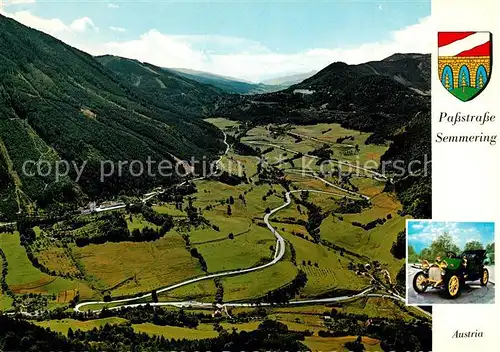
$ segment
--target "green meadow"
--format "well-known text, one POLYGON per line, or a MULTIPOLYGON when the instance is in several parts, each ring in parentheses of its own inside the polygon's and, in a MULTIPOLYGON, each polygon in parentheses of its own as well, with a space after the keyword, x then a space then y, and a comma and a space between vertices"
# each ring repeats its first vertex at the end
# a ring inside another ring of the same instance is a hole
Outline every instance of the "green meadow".
MULTIPOLYGON (((161 239, 150 242, 124 242, 97 244, 78 247, 69 241, 65 244, 50 239, 51 231, 64 231, 66 224, 58 223, 49 228, 35 228, 37 239, 36 255, 40 263, 56 275, 48 275, 33 267, 19 241, 19 234, 0 234, 0 246, 7 256, 9 271, 6 282, 15 294, 27 293, 52 294, 73 297, 69 292, 80 292, 80 300, 101 299, 106 291, 113 297, 130 296, 155 290, 206 274, 202 269, 199 260, 191 255, 190 249, 195 248, 205 261, 208 274, 254 267, 272 260, 277 238, 262 224, 265 212, 283 205, 285 188, 281 185, 260 180, 257 171, 257 157, 238 155, 232 150, 222 158, 221 167, 230 172, 243 171, 248 181, 237 185, 229 185, 214 179, 195 181, 196 193, 189 195, 193 204, 207 222, 197 227, 186 225, 188 200, 186 196, 182 205, 151 199, 152 207, 157 213, 173 215, 176 226, 161 239), (76 280, 61 277, 80 273, 84 279, 76 280)), ((286 241, 286 255, 277 264, 255 272, 220 278, 224 302, 246 302, 265 297, 268 292, 282 288, 292 282, 300 270, 307 274, 307 282, 294 299, 309 299, 317 297, 331 297, 357 293, 370 286, 370 277, 358 274, 352 267, 375 259, 388 270, 393 280, 404 262, 392 257, 390 249, 399 232, 404 229, 406 217, 400 216, 401 205, 393 193, 384 192, 385 184, 364 172, 351 176, 348 185, 335 174, 323 176, 332 186, 306 173, 297 175, 304 161, 284 162, 281 158, 295 155, 291 150, 305 154, 327 144, 332 151, 332 157, 353 162, 378 161, 388 147, 383 145, 365 145, 369 134, 345 129, 336 124, 322 124, 315 126, 287 126, 288 133, 302 136, 300 141, 288 134, 272 135, 270 126, 259 126, 250 130, 241 141, 261 150, 269 148, 266 144, 274 144, 289 151, 275 147, 264 155, 267 162, 284 171, 284 179, 290 182, 290 189, 308 189, 336 194, 309 193, 306 200, 319 208, 322 219, 318 224, 320 241, 315 243, 307 227, 312 215, 305 205, 295 201, 272 216, 271 223, 286 241), (370 198, 369 205, 358 213, 339 213, 341 201, 348 193, 335 187, 353 187, 370 198), (353 223, 366 224, 384 218, 384 222, 367 231, 353 223), (357 257, 329 247, 323 240, 361 256, 357 257)), ((311 349, 340 348, 355 337, 325 338, 317 337, 317 331, 325 329, 323 314, 328 306, 273 307, 270 317, 285 323, 291 329, 299 331, 309 330, 315 333, 303 342, 311 349)), ((409 320, 410 316, 388 299, 358 299, 343 303, 340 311, 409 320)), ((219 290, 212 278, 158 294, 159 301, 187 301, 214 302, 219 290)), ((133 324, 134 330, 153 335, 193 339, 218 336, 211 324, 202 324, 196 329, 148 324, 133 324)), ((68 319, 36 323, 62 333, 67 333, 68 328, 87 330, 106 324, 123 324, 125 320, 109 318, 83 322, 68 319)), ((103 222, 98 214, 78 217, 85 222, 81 227, 68 231, 69 238, 95 233, 103 222)), ((128 230, 157 227, 139 215, 126 215, 128 230)), ((239 324, 221 323, 226 330, 252 330, 258 327, 259 320, 239 324)), ((210 122, 234 134, 239 124, 223 119, 211 119, 210 122)), ((368 351, 381 347, 378 340, 363 337, 368 351)), ((5 310, 11 306, 12 298, 0 294, 0 309, 5 310)), ((121 306, 112 302, 84 307, 91 310, 121 306)), ((67 301, 55 299, 50 305, 68 308, 67 301)), ((320 168, 312 163, 311 169, 318 173, 320 168)), ((301 193, 295 193, 294 197, 301 198, 301 193)), ((245 310, 234 308, 235 312, 245 310)))

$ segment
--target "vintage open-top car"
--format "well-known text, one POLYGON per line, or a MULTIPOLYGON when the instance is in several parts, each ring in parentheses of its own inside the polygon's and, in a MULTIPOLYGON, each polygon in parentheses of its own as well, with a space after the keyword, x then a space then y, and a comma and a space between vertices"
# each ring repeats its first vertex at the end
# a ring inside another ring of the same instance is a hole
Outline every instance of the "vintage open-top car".
POLYGON ((489 264, 485 261, 486 255, 486 250, 467 250, 457 256, 454 252, 448 251, 443 259, 438 257, 435 262, 431 264, 424 260, 419 268, 422 269, 414 276, 413 283, 413 287, 416 292, 420 294, 426 291, 427 288, 441 289, 444 288, 446 293, 449 298, 456 298, 460 295, 461 290, 464 286, 466 281, 474 281, 479 280, 482 286, 486 286, 489 280, 489 271, 483 266, 489 264))

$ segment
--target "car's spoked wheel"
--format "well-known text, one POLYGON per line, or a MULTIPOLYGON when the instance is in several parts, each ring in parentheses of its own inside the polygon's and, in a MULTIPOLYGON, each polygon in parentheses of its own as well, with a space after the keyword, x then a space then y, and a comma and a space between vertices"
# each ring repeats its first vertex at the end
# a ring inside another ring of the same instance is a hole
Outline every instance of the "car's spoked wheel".
POLYGON ((445 289, 447 294, 449 298, 457 298, 460 294, 460 280, 458 276, 456 275, 450 275, 452 276, 448 277, 445 283, 445 289))
POLYGON ((484 267, 482 276, 480 280, 480 284, 483 286, 486 286, 488 284, 489 278, 489 273, 488 269, 485 268, 484 267))
POLYGON ((414 276, 413 285, 414 290, 419 294, 425 292, 425 291, 427 288, 427 286, 425 284, 425 283, 427 279, 424 273, 423 272, 419 272, 414 276))

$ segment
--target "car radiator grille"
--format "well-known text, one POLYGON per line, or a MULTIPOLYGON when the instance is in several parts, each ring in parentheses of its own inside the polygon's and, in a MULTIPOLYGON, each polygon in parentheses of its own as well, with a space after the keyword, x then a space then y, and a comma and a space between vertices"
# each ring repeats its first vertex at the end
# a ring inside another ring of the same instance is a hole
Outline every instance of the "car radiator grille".
POLYGON ((429 269, 429 273, 428 275, 431 280, 436 281, 440 281, 441 279, 441 269, 437 267, 432 267, 429 269))

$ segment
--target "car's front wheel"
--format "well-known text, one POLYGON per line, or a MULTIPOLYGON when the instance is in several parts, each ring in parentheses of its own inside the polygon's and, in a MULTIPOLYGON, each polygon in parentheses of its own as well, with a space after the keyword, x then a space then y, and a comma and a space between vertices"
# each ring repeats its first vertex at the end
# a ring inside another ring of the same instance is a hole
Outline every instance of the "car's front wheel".
POLYGON ((482 277, 481 275, 480 282, 481 286, 486 286, 488 284, 489 280, 489 273, 488 269, 484 268, 483 267, 482 277))
POLYGON ((460 296, 461 290, 461 281, 458 275, 454 274, 450 275, 446 275, 444 285, 445 283, 445 290, 448 297, 454 299, 460 296))
POLYGON ((419 294, 420 294, 426 291, 427 287, 427 285, 425 284, 427 280, 427 277, 424 272, 420 271, 414 276, 413 283, 413 287, 415 291, 419 294))

